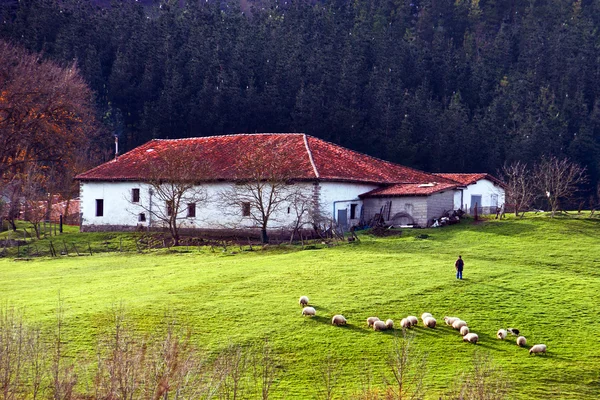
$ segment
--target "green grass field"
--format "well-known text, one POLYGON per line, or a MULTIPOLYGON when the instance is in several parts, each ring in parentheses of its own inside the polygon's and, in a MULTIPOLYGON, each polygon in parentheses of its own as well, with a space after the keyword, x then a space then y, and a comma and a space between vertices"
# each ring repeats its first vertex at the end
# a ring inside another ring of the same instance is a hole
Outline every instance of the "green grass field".
MULTIPOLYGON (((366 327, 365 318, 374 315, 399 322, 404 316, 431 312, 439 322, 435 330, 418 327, 411 331, 411 344, 416 352, 427 354, 426 398, 436 399, 452 388, 461 373, 473 368, 474 352, 488 354, 512 383, 511 398, 600 399, 600 219, 528 216, 524 219, 466 223, 438 229, 404 231, 402 237, 376 238, 362 234, 360 243, 311 250, 287 249, 230 253, 193 248, 189 252, 109 253, 83 257, 41 258, 29 262, 0 259, 0 302, 25 309, 26 320, 49 327, 53 324, 59 293, 65 310, 67 346, 71 353, 92 353, 97 333, 105 328, 111 312, 121 303, 141 331, 152 331, 167 315, 175 315, 180 324, 191 327, 199 347, 217 351, 232 343, 249 343, 268 337, 282 365, 273 398, 314 398, 323 360, 329 356, 339 361, 342 373, 335 391, 338 398, 346 398, 360 390, 365 362, 371 366, 375 387, 381 382, 381 374, 388 374, 386 361, 395 337, 389 332, 374 332, 366 327), (541 343, 548 345, 548 356, 529 356, 527 349, 517 347, 513 336, 504 341, 495 339, 496 330, 510 326, 519 328, 530 344, 541 343), (464 343, 458 333, 443 324, 444 315, 460 316, 481 339, 477 345, 464 343), (298 296, 307 294, 317 310, 317 318, 301 318, 298 296), (465 260, 464 281, 456 281, 453 263, 459 253, 465 260), (349 321, 348 327, 332 327, 330 317, 341 312, 349 321)), ((83 234, 66 233, 67 240, 81 240, 83 234)))

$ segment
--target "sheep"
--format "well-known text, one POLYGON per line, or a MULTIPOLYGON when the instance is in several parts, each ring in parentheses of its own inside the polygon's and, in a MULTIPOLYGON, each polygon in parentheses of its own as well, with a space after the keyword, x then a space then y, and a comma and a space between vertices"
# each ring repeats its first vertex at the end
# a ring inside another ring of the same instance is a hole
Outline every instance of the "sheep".
POLYGON ((411 321, 407 318, 403 318, 400 324, 402 328, 410 328, 412 325, 411 321))
POLYGON ((524 347, 526 344, 526 338, 523 336, 519 336, 516 341, 516 344, 521 347, 524 347))
POLYGON ((424 321, 424 325, 428 327, 429 328, 435 328, 437 321, 432 317, 426 317, 424 321))
POLYGON ((304 307, 302 311, 302 315, 309 316, 314 316, 316 315, 316 311, 314 307, 304 307))
POLYGON ((503 340, 505 339, 507 335, 507 331, 504 329, 499 329, 497 333, 497 338, 501 340, 503 340))
POLYGON ((444 320, 446 324, 451 326, 455 321, 459 320, 459 318, 457 317, 452 317, 446 316, 445 315, 444 320))
POLYGON ((381 320, 377 317, 368 317, 367 320, 368 327, 372 327, 374 322, 381 320))
POLYGON ((542 353, 546 354, 547 348, 548 347, 544 344, 539 344, 532 346, 529 350, 529 354, 542 353))
POLYGON ((426 318, 431 317, 432 317, 432 314, 430 313, 423 313, 421 316, 422 321, 424 322, 426 318))
POLYGON ((299 299, 299 304, 304 307, 308 305, 309 301, 309 298, 306 296, 301 296, 299 299))
POLYGON ((394 327, 394 323, 392 319, 387 319, 385 323, 386 327, 386 329, 393 329, 394 327))
POLYGON ((512 328, 507 328, 507 331, 513 335, 516 336, 518 336, 520 331, 518 330, 520 329, 512 328))
POLYGON ((467 335, 463 336, 463 341, 467 341, 471 343, 477 343, 478 339, 478 335, 475 333, 468 333, 467 335))
POLYGON ((467 326, 467 324, 466 322, 459 319, 460 320, 455 321, 452 325, 453 328, 459 330, 464 326, 467 326))
POLYGON ((460 335, 463 336, 467 335, 469 333, 469 329, 468 326, 465 325, 460 328, 460 335))
POLYGON ((410 322, 412 326, 414 326, 418 324, 418 318, 415 316, 408 316, 406 319, 410 322))
POLYGON ((348 324, 346 318, 342 315, 334 315, 332 318, 332 325, 339 326, 348 324))
POLYGON ((386 330, 386 326, 384 322, 379 320, 373 323, 373 327, 375 331, 381 331, 386 330))

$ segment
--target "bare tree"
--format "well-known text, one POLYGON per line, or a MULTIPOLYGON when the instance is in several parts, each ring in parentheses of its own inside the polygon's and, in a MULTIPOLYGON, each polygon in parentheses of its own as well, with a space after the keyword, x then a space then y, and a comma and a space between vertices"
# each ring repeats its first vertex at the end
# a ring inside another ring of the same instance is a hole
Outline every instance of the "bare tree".
POLYGON ((342 371, 340 360, 334 357, 330 353, 322 362, 319 373, 320 371, 321 384, 318 390, 318 399, 330 400, 335 397, 335 393, 338 383, 338 379, 340 378, 342 371))
POLYGON ((148 202, 138 199, 128 198, 129 203, 148 213, 152 220, 158 220, 160 224, 167 227, 172 238, 175 246, 179 245, 180 237, 180 231, 185 220, 189 215, 190 208, 196 209, 208 200, 207 191, 200 184, 206 173, 206 165, 194 156, 191 149, 161 149, 148 162, 148 173, 146 181, 149 187, 150 196, 148 202))
POLYGON ((302 228, 306 225, 312 223, 313 218, 311 218, 316 212, 313 199, 302 191, 298 190, 293 192, 290 197, 290 210, 294 217, 294 220, 291 227, 292 231, 290 237, 290 245, 297 235, 301 235, 302 228))
POLYGON ((584 183, 586 180, 585 168, 579 166, 566 158, 562 159, 553 156, 551 157, 543 157, 534 167, 535 186, 540 194, 546 198, 549 204, 552 218, 560 206, 560 201, 571 199, 578 188, 578 185, 584 183))
POLYGON ((388 382, 388 398, 393 399, 423 399, 425 394, 423 382, 425 376, 426 356, 421 356, 414 354, 410 345, 410 341, 404 334, 402 338, 395 337, 394 342, 394 346, 388 360, 388 364, 392 373, 393 379, 388 382))
POLYGON ((488 355, 483 355, 479 353, 475 353, 473 361, 473 371, 462 375, 459 387, 455 389, 445 398, 449 400, 502 400, 510 398, 510 386, 508 378, 502 372, 492 361, 488 355))
POLYGON ((502 174, 507 185, 506 190, 506 201, 514 207, 515 216, 519 216, 519 211, 525 212, 533 203, 536 196, 535 187, 533 183, 533 173, 528 168, 526 164, 519 161, 517 161, 510 164, 505 164, 502 170, 502 174))
POLYGON ((220 202, 223 207, 228 215, 239 217, 238 225, 245 221, 249 221, 260 228, 262 242, 267 244, 269 239, 267 231, 269 224, 277 219, 277 213, 298 194, 299 189, 291 179, 293 175, 294 166, 291 162, 292 157, 287 155, 288 149, 258 148, 241 155, 237 162, 237 169, 244 172, 244 177, 235 184, 220 193, 220 202), (276 158, 271 154, 277 154, 276 158))
POLYGON ((45 189, 45 177, 34 164, 30 164, 26 172, 20 175, 22 176, 21 183, 22 187, 21 192, 23 199, 24 212, 23 215, 24 219, 32 225, 37 239, 40 239, 40 225, 48 216, 49 210, 48 195, 45 189))

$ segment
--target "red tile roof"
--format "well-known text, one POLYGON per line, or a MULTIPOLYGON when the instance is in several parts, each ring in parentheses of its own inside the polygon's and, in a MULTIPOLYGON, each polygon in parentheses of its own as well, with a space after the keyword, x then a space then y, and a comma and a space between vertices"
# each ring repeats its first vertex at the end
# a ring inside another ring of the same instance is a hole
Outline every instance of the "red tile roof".
POLYGON ((504 187, 504 183, 498 179, 486 173, 436 173, 435 175, 457 182, 465 186, 475 183, 480 180, 485 179, 492 181, 494 183, 504 187))
POLYGON ((304 180, 346 181, 384 184, 403 183, 423 183, 445 179, 420 171, 382 160, 350 150, 314 137, 297 133, 287 134, 243 134, 168 140, 153 140, 128 152, 120 157, 81 174, 76 177, 82 181, 142 181, 149 178, 149 166, 156 162, 164 152, 175 152, 185 159, 195 159, 204 164, 209 172, 199 174, 198 181, 239 181, 249 178, 248 166, 241 160, 248 160, 253 154, 268 155, 264 162, 291 170, 290 179, 304 180))
POLYGON ((369 197, 389 197, 412 196, 427 196, 436 193, 455 188, 460 185, 456 183, 435 183, 420 184, 396 184, 386 187, 376 189, 358 196, 362 198, 369 197))

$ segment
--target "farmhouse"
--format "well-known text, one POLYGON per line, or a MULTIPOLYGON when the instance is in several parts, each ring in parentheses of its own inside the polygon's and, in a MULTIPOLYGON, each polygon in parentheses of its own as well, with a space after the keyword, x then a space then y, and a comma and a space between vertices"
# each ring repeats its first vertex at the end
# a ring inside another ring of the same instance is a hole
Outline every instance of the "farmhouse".
MULTIPOLYGON (((187 204, 180 216, 184 228, 203 229, 219 229, 235 227, 256 228, 256 224, 250 217, 250 203, 231 204, 222 200, 225 194, 256 177, 257 168, 281 171, 287 187, 305 195, 311 201, 311 213, 333 218, 339 226, 345 229, 376 217, 393 224, 411 224, 424 227, 445 212, 462 207, 466 197, 486 199, 487 208, 504 202, 504 191, 496 179, 484 174, 481 179, 465 179, 459 174, 431 174, 368 156, 305 134, 286 133, 282 134, 243 134, 170 140, 156 139, 138 147, 119 157, 77 176, 81 186, 81 229, 85 231, 161 227, 161 221, 153 217, 158 210, 164 210, 169 207, 158 195, 149 182, 155 176, 156 166, 161 163, 161 155, 168 154, 182 163, 195 166, 191 172, 179 168, 160 178, 163 182, 187 180, 192 182, 205 193, 204 202, 187 204)), ((269 229, 288 229, 298 218, 290 199, 286 204, 279 204, 269 223, 269 229)))

